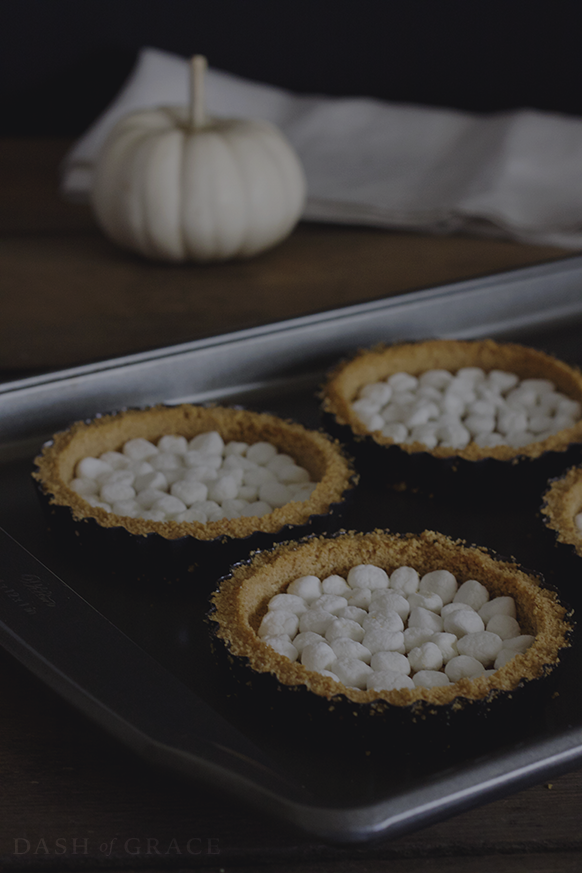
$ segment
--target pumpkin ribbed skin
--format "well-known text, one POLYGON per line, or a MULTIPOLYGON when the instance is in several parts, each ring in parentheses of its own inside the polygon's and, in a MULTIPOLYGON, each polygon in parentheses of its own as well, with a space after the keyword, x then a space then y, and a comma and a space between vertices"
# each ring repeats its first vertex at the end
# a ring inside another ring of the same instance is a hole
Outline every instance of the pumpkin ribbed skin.
POLYGON ((209 261, 252 256, 276 244, 288 235, 300 217, 304 205, 306 186, 302 168, 292 148, 276 128, 261 120, 211 119, 201 127, 191 128, 186 107, 169 107, 132 113, 120 121, 112 131, 101 152, 97 163, 92 199, 95 215, 103 231, 116 243, 149 258, 172 261, 209 261))

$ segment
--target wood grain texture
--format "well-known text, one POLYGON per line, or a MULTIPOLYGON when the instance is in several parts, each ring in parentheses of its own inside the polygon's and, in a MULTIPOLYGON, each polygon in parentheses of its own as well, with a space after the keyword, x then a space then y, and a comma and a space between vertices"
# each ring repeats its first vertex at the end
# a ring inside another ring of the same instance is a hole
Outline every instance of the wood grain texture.
MULTIPOLYGON (((263 867, 283 873, 375 873, 389 869, 393 873, 519 873, 569 873, 582 867, 581 814, 582 770, 553 780, 552 787, 543 784, 392 841, 348 850, 327 846, 207 789, 154 772, 67 705, 5 653, 0 651, 0 866, 5 870, 227 870, 231 873, 249 873, 263 867)), ((69 144, 66 140, 0 140, 0 374, 4 377, 77 364, 189 340, 571 255, 555 248, 464 237, 431 237, 373 229, 303 224, 280 246, 253 260, 210 266, 173 267, 146 262, 113 246, 96 228, 89 209, 62 202, 58 195, 58 166, 69 144)))
POLYGON ((0 140, 0 188, 5 194, 0 203, 0 270, 3 292, 0 298, 0 370, 26 371, 63 367, 192 340, 369 300, 563 257, 572 253, 546 246, 525 246, 501 240, 407 234, 369 228, 335 226, 301 223, 285 242, 253 259, 210 265, 170 265, 151 262, 117 248, 96 227, 88 207, 63 203, 58 194, 58 166, 70 142, 59 140, 36 141, 0 140))

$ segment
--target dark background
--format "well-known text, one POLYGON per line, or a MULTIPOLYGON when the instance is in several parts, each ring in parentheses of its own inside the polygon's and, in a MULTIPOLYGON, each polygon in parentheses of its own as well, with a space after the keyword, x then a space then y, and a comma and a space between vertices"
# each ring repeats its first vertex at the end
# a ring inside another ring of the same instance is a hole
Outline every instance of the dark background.
POLYGON ((133 65, 139 47, 147 45, 181 54, 204 53, 215 67, 299 92, 335 95, 366 95, 396 101, 455 107, 478 112, 526 107, 582 115, 582 90, 579 7, 575 2, 516 0, 0 0, 0 133, 7 135, 40 135, 75 136, 81 133, 117 92, 133 65))

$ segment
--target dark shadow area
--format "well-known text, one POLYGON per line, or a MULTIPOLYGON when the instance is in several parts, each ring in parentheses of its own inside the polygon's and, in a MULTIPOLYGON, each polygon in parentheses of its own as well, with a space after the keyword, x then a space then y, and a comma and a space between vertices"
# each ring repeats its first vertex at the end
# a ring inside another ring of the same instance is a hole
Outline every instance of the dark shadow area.
POLYGON ((4 0, 0 8, 0 97, 3 106, 0 134, 77 136, 103 110, 125 80, 141 47, 151 46, 183 55, 205 53, 213 67, 302 93, 360 96, 485 112, 527 107, 580 115, 577 9, 572 2, 556 2, 550 5, 499 1, 466 3, 462 0, 409 0, 391 3, 384 0, 276 0, 71 0, 4 0))

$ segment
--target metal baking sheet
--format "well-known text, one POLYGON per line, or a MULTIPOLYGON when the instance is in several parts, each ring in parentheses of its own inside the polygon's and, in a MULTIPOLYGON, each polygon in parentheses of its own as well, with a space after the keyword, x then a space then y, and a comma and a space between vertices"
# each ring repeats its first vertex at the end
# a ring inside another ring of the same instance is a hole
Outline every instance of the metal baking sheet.
MULTIPOLYGON (((1 385, 0 395, 0 643, 51 686, 151 764, 165 766, 189 778, 208 781, 327 841, 354 843, 395 836, 571 769, 582 762, 582 700, 578 692, 581 652, 576 634, 571 656, 558 673, 556 694, 542 698, 533 718, 521 721, 510 714, 476 727, 469 741, 454 743, 429 756, 419 755, 412 744, 395 755, 388 738, 382 748, 354 748, 340 760, 333 742, 322 748, 297 731, 272 731, 230 694, 230 680, 212 657, 204 617, 211 578, 185 584, 137 586, 131 578, 114 581, 57 547, 47 534, 30 477, 31 462, 45 437, 75 420, 126 406, 215 400, 270 411, 314 427, 320 426, 316 391, 328 366, 356 349, 376 343, 430 337, 511 339, 541 348, 582 366, 582 257, 376 301, 241 332, 1 385)), ((535 505, 525 509, 507 500, 493 512, 476 494, 468 507, 408 492, 378 493, 372 486, 362 489, 343 523, 352 530, 384 527, 403 532, 429 528, 488 547, 550 577, 576 611, 580 607, 578 585, 556 575, 552 555, 540 537, 535 505)))

